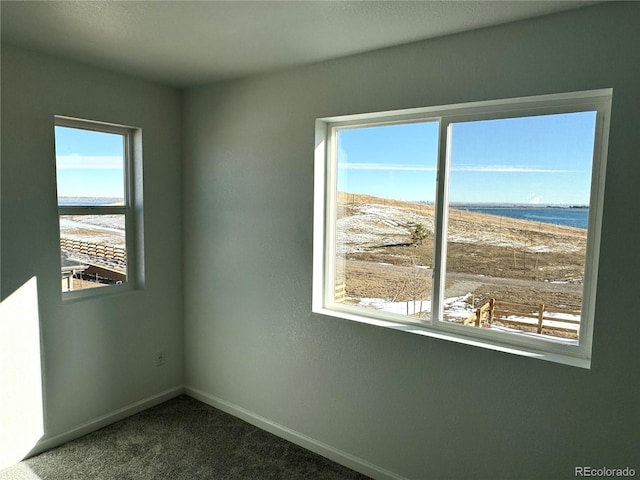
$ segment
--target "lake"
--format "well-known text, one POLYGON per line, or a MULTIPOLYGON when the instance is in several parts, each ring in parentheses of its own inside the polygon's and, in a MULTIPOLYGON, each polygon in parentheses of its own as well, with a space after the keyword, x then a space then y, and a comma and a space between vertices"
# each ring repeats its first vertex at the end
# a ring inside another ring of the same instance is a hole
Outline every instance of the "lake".
POLYGON ((58 206, 124 206, 124 199, 115 197, 58 197, 58 206))
POLYGON ((516 207, 512 208, 500 207, 470 207, 466 206, 458 208, 465 210, 500 216, 526 220, 587 229, 588 223, 588 208, 568 208, 546 207, 516 207))

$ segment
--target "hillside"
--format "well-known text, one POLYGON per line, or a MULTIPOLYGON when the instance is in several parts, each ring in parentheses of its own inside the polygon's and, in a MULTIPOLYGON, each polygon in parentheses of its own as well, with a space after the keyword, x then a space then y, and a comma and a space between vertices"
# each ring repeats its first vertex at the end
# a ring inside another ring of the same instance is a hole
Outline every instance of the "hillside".
MULTIPOLYGON (((580 310, 586 241, 586 230, 460 210, 450 209, 447 248, 447 276, 445 298, 465 297, 470 311, 492 298, 534 305, 543 304, 559 309, 580 310)), ((395 302, 430 300, 433 259, 433 229, 434 207, 426 204, 384 199, 366 195, 340 193, 338 215, 336 233, 336 251, 343 260, 343 268, 338 273, 337 283, 345 282, 350 303, 360 303, 364 299, 382 299, 395 302), (422 224, 428 232, 427 238, 419 246, 410 240, 416 224, 422 224)))

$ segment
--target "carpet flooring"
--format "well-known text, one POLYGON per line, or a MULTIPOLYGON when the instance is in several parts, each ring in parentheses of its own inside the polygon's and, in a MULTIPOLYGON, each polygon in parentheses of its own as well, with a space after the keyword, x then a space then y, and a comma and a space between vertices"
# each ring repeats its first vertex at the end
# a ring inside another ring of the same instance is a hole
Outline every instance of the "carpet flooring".
POLYGON ((190 480, 203 479, 212 480, 279 479, 366 480, 367 477, 260 429, 250 424, 201 402, 183 395, 109 426, 23 461, 0 472, 0 480, 190 480))

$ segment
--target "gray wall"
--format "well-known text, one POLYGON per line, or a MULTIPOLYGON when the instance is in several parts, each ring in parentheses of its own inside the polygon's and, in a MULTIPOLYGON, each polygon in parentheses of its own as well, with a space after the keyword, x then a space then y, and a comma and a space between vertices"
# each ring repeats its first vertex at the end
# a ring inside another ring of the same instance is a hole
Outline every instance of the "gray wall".
POLYGON ((45 434, 49 437, 64 434, 85 423, 181 384, 183 379, 182 246, 181 92, 3 45, 2 50, 2 189, 1 299, 6 299, 32 277, 37 277, 44 378, 45 434), (68 303, 61 303, 53 118, 57 114, 123 124, 143 128, 146 285, 144 290, 68 303), (162 367, 155 367, 155 351, 160 348, 166 350, 167 364, 162 367))
POLYGON ((618 2, 265 75, 181 92, 3 45, 2 58, 1 300, 5 300, 36 276, 44 366, 45 430, 49 438, 182 384, 236 410, 282 426, 343 453, 408 478, 573 478, 574 466, 631 466, 640 472, 638 423, 640 359, 636 348, 640 226, 634 209, 640 204, 640 120, 637 109, 640 104, 640 4, 618 2), (585 370, 311 314, 312 212, 314 121, 318 117, 607 87, 614 90, 592 369, 585 370), (63 304, 59 295, 59 262, 52 118, 56 114, 141 126, 144 141, 146 287, 142 291, 63 304), (158 369, 152 361, 159 347, 167 353, 167 365, 158 369))
POLYGON ((640 117, 637 110, 640 103, 640 5, 634 2, 604 5, 365 54, 291 70, 186 91, 184 104, 185 342, 186 384, 208 395, 407 478, 573 478, 575 466, 631 466, 640 471, 639 413, 638 288, 640 225, 636 209, 640 204, 640 117), (311 314, 312 242, 312 209, 314 122, 316 117, 601 88, 614 87, 592 369, 586 370, 311 314))

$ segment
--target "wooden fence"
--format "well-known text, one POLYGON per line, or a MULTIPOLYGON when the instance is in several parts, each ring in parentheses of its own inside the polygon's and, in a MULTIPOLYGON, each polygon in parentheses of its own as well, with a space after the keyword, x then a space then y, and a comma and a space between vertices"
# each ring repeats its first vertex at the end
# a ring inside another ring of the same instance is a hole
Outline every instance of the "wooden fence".
POLYGON ((546 314, 559 314, 580 315, 580 311, 559 309, 547 310, 544 304, 534 305, 528 305, 491 299, 480 307, 464 321, 464 325, 486 326, 490 326, 495 319, 505 323, 537 327, 537 333, 542 333, 543 329, 564 331, 573 329, 565 327, 545 325, 545 320, 572 325, 579 325, 581 321, 570 319, 560 318, 556 316, 550 316, 546 314), (512 316, 536 319, 538 323, 531 323, 511 318, 506 318, 512 316))
POLYGON ((60 241, 61 249, 112 260, 120 264, 126 265, 126 248, 112 245, 76 240, 65 238, 61 238, 60 241))
POLYGON ((346 286, 343 282, 343 284, 337 285, 335 287, 335 301, 338 303, 344 303, 346 300, 346 286))

